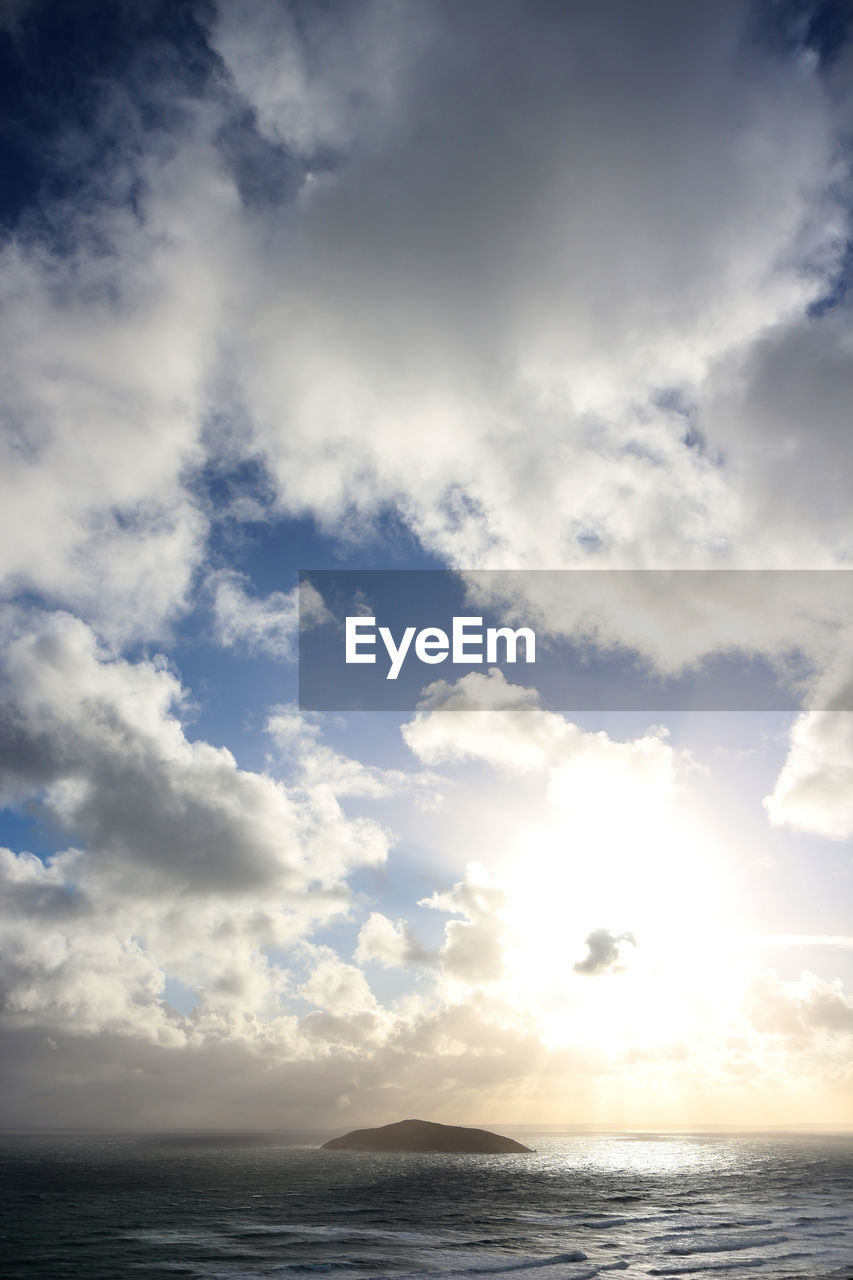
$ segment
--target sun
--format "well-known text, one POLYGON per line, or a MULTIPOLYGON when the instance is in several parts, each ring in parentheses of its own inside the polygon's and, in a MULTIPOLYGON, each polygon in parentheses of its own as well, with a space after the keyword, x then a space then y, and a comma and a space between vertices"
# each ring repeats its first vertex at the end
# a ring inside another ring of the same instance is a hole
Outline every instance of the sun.
POLYGON ((697 821, 671 804, 653 804, 641 793, 605 807, 592 787, 586 804, 556 813, 548 822, 524 828, 502 878, 507 892, 505 958, 505 985, 512 999, 527 1004, 541 1022, 543 1040, 550 1046, 584 1043, 606 1052, 631 1044, 644 1052, 696 1034, 699 1026, 723 1025, 737 1007, 742 983, 734 965, 731 927, 727 919, 725 886, 713 846, 697 821), (588 938, 597 930, 613 940, 599 967, 589 964, 588 938))

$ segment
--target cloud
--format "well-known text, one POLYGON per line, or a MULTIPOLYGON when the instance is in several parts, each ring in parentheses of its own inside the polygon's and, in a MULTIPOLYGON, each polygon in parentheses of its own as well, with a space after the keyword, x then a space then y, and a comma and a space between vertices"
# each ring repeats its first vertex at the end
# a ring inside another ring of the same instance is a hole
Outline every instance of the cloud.
POLYGON ((539 706, 536 690, 509 682, 496 667, 486 675, 471 673, 451 684, 440 680, 427 688, 413 718, 401 729, 405 742, 427 765, 477 759, 494 767, 520 774, 538 770, 549 776, 548 799, 558 807, 602 805, 609 787, 623 804, 632 800, 640 809, 654 808, 665 802, 675 789, 677 769, 690 766, 688 758, 677 754, 665 741, 665 731, 655 731, 629 742, 616 742, 604 732, 587 732, 563 716, 539 706))
POLYGON ((320 624, 330 616, 318 592, 307 581, 288 592, 275 591, 263 599, 252 596, 246 589, 247 577, 232 570, 218 570, 208 575, 207 586, 212 595, 216 640, 225 647, 241 649, 250 654, 262 654, 281 661, 295 660, 297 632, 300 625, 304 628, 320 624))
POLYGON ((853 832, 853 715, 848 711, 835 712, 811 712, 797 719, 792 730, 790 752, 771 794, 765 801, 765 807, 772 823, 812 832, 836 840, 846 840, 853 832))
POLYGON ((0 313, 14 318, 0 361, 0 380, 7 424, 0 443, 6 486, 0 529, 0 572, 5 590, 33 592, 79 612, 117 640, 162 634, 165 621, 182 609, 203 550, 207 521, 185 478, 205 459, 202 432, 209 370, 219 338, 224 288, 202 246, 205 225, 234 211, 225 184, 217 177, 208 152, 188 139, 179 159, 146 156, 137 165, 143 193, 138 217, 124 202, 123 192, 100 192, 101 205, 56 209, 71 249, 63 254, 34 234, 7 238, 0 252, 0 313))
POLYGON ((622 1038, 616 1050, 582 1043, 547 1050, 535 1018, 491 994, 467 989, 464 999, 432 1005, 412 1000, 393 1017, 377 1010, 358 970, 318 951, 307 999, 315 1007, 297 1022, 282 1019, 249 1037, 194 1039, 181 1048, 105 1031, 98 1037, 69 1036, 63 1027, 46 1036, 44 1027, 5 1025, 0 1112, 5 1123, 61 1123, 191 1127, 221 1124, 225 1114, 235 1127, 267 1127, 273 1124, 329 1129, 338 1124, 383 1122, 400 1111, 401 1097, 419 1114, 461 1124, 483 1105, 510 1119, 555 1115, 570 1079, 581 1117, 608 1126, 621 1119, 653 1114, 657 1124, 687 1118, 698 1087, 726 1100, 722 1114, 745 1124, 756 1123, 755 1087, 766 1092, 771 1106, 761 1114, 776 1124, 826 1114, 843 1105, 847 1083, 842 1070, 849 1053, 849 1000, 834 986, 810 982, 794 998, 793 1032, 786 1031, 791 991, 783 992, 783 1013, 774 1008, 766 1029, 759 1022, 778 979, 755 988, 755 1026, 732 1017, 726 1031, 703 1024, 701 1003, 691 1040, 640 1046, 622 1038), (614 1096, 625 1110, 614 1111, 614 1096))
POLYGON ((754 939, 756 945, 769 948, 828 947, 844 950, 853 950, 853 936, 843 935, 809 934, 779 934, 761 936, 754 939))
POLYGON ((354 955, 359 964, 364 964, 372 961, 386 967, 407 967, 414 965, 432 963, 437 959, 436 954, 423 947, 416 939, 406 920, 394 922, 380 912, 372 912, 360 930, 354 955))
POLYGON ((318 803, 324 795, 334 802, 339 797, 384 798, 399 794, 411 794, 419 808, 433 808, 441 802, 441 779, 426 771, 410 772, 373 766, 337 751, 324 742, 319 725, 291 706, 272 707, 265 726, 280 759, 288 763, 295 781, 318 803))
POLYGON ((547 760, 553 734, 548 732, 561 719, 539 708, 536 690, 508 682, 497 667, 485 675, 471 673, 452 683, 438 681, 428 687, 413 719, 402 728, 404 740, 420 759, 429 764, 447 763, 471 756, 487 759, 490 763, 516 769, 540 767, 547 760))
POLYGON ((497 883, 484 865, 472 861, 467 867, 465 877, 445 893, 437 892, 419 901, 419 905, 463 917, 446 922, 444 930, 445 938, 439 953, 443 973, 452 980, 475 985, 499 980, 504 974, 504 951, 507 934, 505 912, 507 900, 505 890, 497 883))
POLYGON ((261 135, 309 160, 324 152, 344 153, 357 146, 365 132, 386 129, 417 47, 417 31, 430 22, 426 15, 407 13, 370 0, 356 10, 338 9, 333 13, 311 8, 298 16, 269 0, 231 0, 219 6, 211 31, 211 40, 229 72, 236 90, 253 111, 261 135))
POLYGON ((331 526, 372 518, 390 501, 430 551, 460 567, 601 564, 791 563, 846 547, 846 534, 815 507, 783 522, 752 498, 754 444, 716 430, 720 415, 702 416, 707 448, 697 448, 691 429, 719 363, 787 324, 809 326, 808 307, 833 287, 841 266, 846 223, 836 158, 838 120, 812 58, 785 58, 748 36, 746 5, 667 9, 661 39, 630 4, 610 3, 594 10, 504 7, 430 5, 409 23, 396 17, 380 32, 372 5, 334 26, 319 18, 297 33, 287 13, 262 3, 223 10, 212 35, 239 92, 253 107, 264 133, 300 151, 331 154, 326 168, 306 179, 286 241, 279 236, 240 352, 242 383, 257 442, 275 477, 283 510, 314 513, 331 526))
MULTIPOLYGON (((621 999, 630 983, 586 983, 576 974, 550 1041, 527 976, 511 975, 518 934, 505 881, 481 867, 436 877, 422 905, 448 914, 432 987, 384 1008, 359 967, 304 939, 359 907, 347 877, 385 863, 392 835, 377 819, 346 816, 343 801, 432 800, 440 783, 345 756, 291 708, 270 713, 270 773, 243 770, 229 750, 190 736, 188 691, 169 662, 144 656, 139 643, 167 644, 209 581, 220 643, 282 659, 293 653, 294 600, 283 590, 262 598, 237 563, 211 568, 211 534, 221 523, 307 517, 339 543, 362 543, 392 513, 436 560, 455 567, 835 566, 849 563, 848 301, 843 292, 850 177, 841 160, 849 131, 848 49, 831 76, 808 48, 770 46, 746 4, 466 4, 309 6, 298 24, 287 6, 238 0, 209 11, 209 79, 156 82, 156 112, 141 69, 101 96, 88 133, 52 137, 43 201, 0 245, 4 500, 0 507, 0 574, 4 595, 27 603, 3 615, 2 798, 48 819, 61 850, 46 862, 24 852, 2 851, 6 1115, 15 1121, 191 1123, 280 1123, 283 1105, 318 1118, 355 1100, 379 1117, 403 1095, 435 1107, 437 1088, 482 1108, 540 1088, 543 1108, 562 1106, 568 1076, 591 1103, 603 1077, 638 1100, 635 1063, 658 1060, 656 1082, 740 1070, 750 1091, 778 1050, 790 1071, 813 1052, 813 1076, 835 1099, 836 1046, 849 1032, 849 997, 818 978, 795 990, 770 979, 759 989, 748 1047, 730 1051, 725 1024, 692 1046, 663 1040, 608 1047, 600 1008, 570 1002, 621 999), (250 466, 264 481, 220 504, 212 479, 250 466), (548 1047, 584 1020, 600 1036, 594 1048, 548 1047), (176 982, 196 1001, 188 1014, 169 1005, 176 982)), ((555 909, 589 939, 586 965, 611 964, 623 934, 587 930, 599 915, 595 875, 628 900, 642 881, 686 760, 655 730, 621 742, 546 711, 533 694, 492 674, 434 686, 404 732, 421 763, 499 769, 501 784, 540 779, 552 827, 541 847, 555 909)), ((797 721, 789 761, 768 804, 770 819, 844 839, 851 831, 848 723, 834 711, 797 721)), ((652 634, 636 611, 616 619, 607 641, 634 642, 661 667, 703 652, 688 609, 652 634)), ((418 949, 406 923, 374 911, 357 936, 358 963, 413 963, 418 949)), ((776 605, 769 613, 720 609, 722 639, 745 638, 778 657, 776 605)), ((677 848, 654 887, 672 895, 677 848)), ((555 630, 577 618, 540 601, 555 630)))
POLYGON ((369 987, 363 972, 355 966, 346 963, 334 952, 328 948, 319 948, 316 964, 309 977, 299 988, 299 994, 332 1015, 346 1017, 364 1013, 377 1016, 379 1006, 369 987))
POLYGON ((4 28, 14 35, 20 30, 21 23, 27 11, 32 5, 32 0, 8 0, 0 12, 0 28, 4 28))
POLYGON ((162 1000, 166 977, 156 958, 139 943, 132 928, 116 930, 98 919, 96 904, 63 875, 60 865, 46 868, 36 857, 0 848, 0 875, 6 904, 0 920, 0 951, 3 957, 3 976, 0 988, 0 1004, 6 1018, 93 1035, 107 1031, 174 1047, 185 1043, 185 1034, 179 1020, 162 1000))
POLYGON ((591 932, 586 939, 587 953, 584 958, 573 965, 574 972, 592 976, 610 972, 620 972, 623 967, 620 963, 621 957, 620 943, 628 943, 636 947, 636 941, 631 931, 616 935, 603 928, 599 928, 591 932))
POLYGON ((229 750, 187 739, 174 710, 182 701, 181 685, 161 662, 130 663, 100 650, 90 629, 66 615, 56 615, 9 641, 5 665, 5 729, 2 756, 11 799, 36 793, 54 820, 86 841, 89 857, 135 884, 160 883, 163 892, 255 892, 276 882, 304 895, 312 883, 332 887, 354 862, 379 862, 385 858, 385 840, 368 822, 360 830, 360 849, 350 846, 345 822, 340 824, 340 841, 331 836, 337 822, 332 811, 330 828, 313 831, 314 816, 290 797, 284 787, 266 775, 240 770, 229 750))
MULTIPOLYGON (((117 637, 157 633, 186 606, 213 512, 194 483, 225 457, 266 462, 277 514, 309 514, 337 537, 359 536, 391 507, 431 552, 453 566, 844 564, 849 548, 840 501, 848 461, 838 413, 844 402, 846 309, 837 304, 816 315, 815 304, 838 291, 846 232, 845 175, 836 158, 844 120, 838 90, 805 49, 785 53, 755 37, 745 4, 661 11, 650 25, 617 0, 595 11, 508 4, 497 21, 485 6, 428 5, 415 14, 367 5, 332 19, 318 10, 297 24, 287 9, 259 1, 220 6, 207 31, 223 70, 195 102, 182 84, 160 130, 144 130, 131 95, 114 162, 100 168, 79 200, 54 211, 69 228, 70 255, 32 231, 6 243, 4 280, 18 338, 8 349, 3 391, 12 416, 5 570, 12 587, 43 592, 117 637), (291 177, 259 204, 247 198, 226 140, 236 125, 291 177), (804 436, 804 405, 821 426, 819 451, 804 436), (774 456, 773 502, 761 476, 774 456), (778 394, 785 377, 796 382, 797 394, 778 394)), ((232 574, 217 593, 220 635, 251 647, 287 653, 287 603, 243 598, 232 574)), ((683 617, 640 637, 657 662, 697 654, 683 617)), ((635 640, 633 618, 617 617, 617 641, 635 640)), ((563 614, 545 601, 553 625, 565 626, 563 614)), ((745 634, 737 609, 728 629, 745 634)))
MULTIPOLYGON (((841 564, 849 551, 841 500, 848 460, 838 412, 844 402, 846 309, 839 302, 817 315, 815 304, 838 293, 846 232, 845 175, 836 158, 844 121, 840 90, 804 48, 785 53, 755 37, 746 4, 664 9, 650 22, 616 0, 594 10, 506 4, 498 18, 481 4, 389 11, 369 3, 332 19, 318 10, 297 24, 287 9, 259 1, 220 6, 207 31, 223 71, 196 102, 182 85, 160 130, 144 130, 127 87, 114 162, 98 168, 78 201, 53 210, 69 228, 70 255, 29 230, 4 247, 6 302, 17 332, 2 376, 13 423, 5 570, 14 584, 43 592, 109 630, 154 632, 185 605, 211 514, 191 481, 225 453, 267 462, 279 513, 310 514, 338 537, 357 536, 390 506, 433 553, 452 566, 841 564), (291 177, 259 204, 246 198, 226 141, 239 121, 246 154, 252 140, 291 177), (820 448, 803 432, 819 421, 820 448), (773 457, 773 502, 764 476, 773 457)), ((253 606, 254 643, 281 644, 279 624, 253 606)), ((225 633, 235 625, 225 594, 225 633)))
POLYGON ((828 982, 805 970, 800 979, 794 982, 782 980, 772 969, 755 978, 749 995, 748 1012, 758 1030, 800 1039, 810 1039, 814 1033, 847 1036, 853 1035, 853 1003, 844 992, 840 981, 828 982))
MULTIPOLYGON (((473 571, 462 573, 470 609, 495 611, 514 624, 533 625, 542 638, 567 637, 583 656, 634 663, 638 679, 646 682, 651 696, 656 676, 706 675, 709 657, 761 658, 773 671, 780 686, 782 700, 794 705, 805 696, 812 706, 850 704, 850 691, 831 687, 827 677, 848 660, 853 624, 853 584, 848 570, 818 572, 778 569, 748 570, 602 571, 509 572, 473 571)), ((712 700, 718 688, 726 699, 725 679, 717 676, 704 696, 712 700)))
POLYGON ((853 712, 850 708, 853 691, 853 659, 849 636, 845 634, 843 643, 833 661, 828 663, 814 691, 814 705, 820 709, 807 711, 795 720, 790 732, 789 752, 772 792, 763 802, 771 823, 812 832, 834 840, 846 840, 853 832, 853 712))
POLYGON ((45 862, 6 851, 1 869, 11 895, 2 931, 10 962, 7 1008, 88 1028, 116 1028, 121 1013, 127 1033, 141 1033, 148 1020, 174 1025, 162 1002, 166 975, 178 978, 199 1000, 196 1031, 240 1024, 244 1013, 268 1019, 276 1017, 289 979, 269 956, 347 909, 351 898, 344 878, 353 867, 382 864, 389 842, 382 828, 369 818, 346 819, 331 788, 289 787, 269 776, 240 769, 229 751, 187 738, 178 716, 184 697, 179 683, 162 662, 127 662, 102 649, 85 623, 57 614, 7 636, 3 673, 0 751, 7 802, 28 803, 74 840, 74 846, 45 862))

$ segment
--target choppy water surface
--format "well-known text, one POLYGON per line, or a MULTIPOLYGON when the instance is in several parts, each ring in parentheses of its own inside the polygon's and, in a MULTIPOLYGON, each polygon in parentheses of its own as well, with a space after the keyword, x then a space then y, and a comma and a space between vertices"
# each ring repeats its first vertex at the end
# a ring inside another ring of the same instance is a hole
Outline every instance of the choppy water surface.
POLYGON ((717 1276, 853 1278, 853 1138, 678 1135, 516 1136, 538 1148, 533 1156, 466 1156, 329 1152, 268 1140, 118 1137, 5 1137, 0 1143, 4 1192, 0 1222, 4 1280, 188 1276, 232 1280, 329 1274, 337 1280, 375 1276, 460 1277, 506 1276, 508 1280, 578 1280, 582 1277, 717 1276))

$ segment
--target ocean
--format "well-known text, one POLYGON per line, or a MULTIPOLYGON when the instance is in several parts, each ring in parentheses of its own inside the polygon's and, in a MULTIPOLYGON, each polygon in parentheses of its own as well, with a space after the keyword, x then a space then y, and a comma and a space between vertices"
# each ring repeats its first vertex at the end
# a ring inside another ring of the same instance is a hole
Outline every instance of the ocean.
POLYGON ((513 1136, 537 1149, 534 1155, 490 1156, 322 1151, 315 1145, 292 1145, 287 1136, 5 1135, 0 1142, 3 1193, 0 1226, 2 1280, 108 1280, 190 1277, 219 1280, 327 1275, 336 1280, 377 1277, 579 1280, 584 1277, 718 1276, 853 1280, 853 1137, 694 1134, 536 1134, 513 1131, 513 1136))

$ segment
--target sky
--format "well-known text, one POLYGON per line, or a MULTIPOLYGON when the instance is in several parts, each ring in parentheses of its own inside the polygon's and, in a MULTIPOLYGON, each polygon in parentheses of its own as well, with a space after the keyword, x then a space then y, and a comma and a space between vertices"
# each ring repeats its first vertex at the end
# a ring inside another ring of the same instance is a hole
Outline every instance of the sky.
POLYGON ((0 7, 0 408, 0 1079, 0 1125, 147 1128, 351 1128, 414 1116, 446 1122, 654 1127, 853 1124, 853 638, 850 627, 853 353, 851 341, 853 14, 835 0, 523 0, 6 0, 0 7), (299 669, 341 641, 329 583, 345 582, 360 615, 441 626, 437 581, 472 614, 535 627, 540 664, 429 667, 389 701, 346 700, 350 673, 316 667, 309 697, 299 669))

